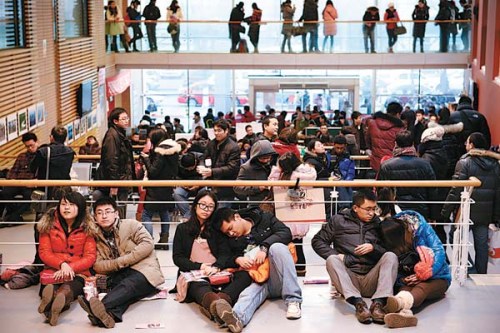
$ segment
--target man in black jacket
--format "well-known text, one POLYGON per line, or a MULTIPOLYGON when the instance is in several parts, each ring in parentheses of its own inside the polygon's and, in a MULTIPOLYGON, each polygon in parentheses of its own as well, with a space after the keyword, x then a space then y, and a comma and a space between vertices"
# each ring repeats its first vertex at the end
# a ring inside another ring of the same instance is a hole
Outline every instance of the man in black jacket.
MULTIPOLYGON (((222 303, 216 305, 218 316, 231 327, 242 327, 248 324, 257 308, 268 298, 276 298, 281 297, 287 305, 287 311, 286 318, 291 319, 299 319, 301 315, 302 292, 298 282, 292 256, 286 244, 291 242, 292 236, 289 228, 280 221, 272 214, 264 212, 257 207, 243 209, 237 212, 227 208, 220 209, 215 213, 213 221, 215 230, 219 230, 229 237, 229 246, 233 254, 227 267, 240 267, 248 270, 255 265, 262 265, 267 257, 269 261, 269 279, 264 283, 260 284, 254 283, 242 292, 232 310, 223 308, 222 303), (233 325, 236 321, 240 325, 233 325)), ((232 333, 240 331, 231 329, 232 333)))
MULTIPOLYGON (((126 135, 125 128, 127 128, 130 120, 126 110, 122 108, 116 108, 110 112, 108 119, 108 130, 105 135, 102 143, 101 156, 101 161, 96 174, 96 180, 131 180, 135 179, 134 161, 132 150, 132 144, 126 135)), ((93 199, 96 200, 104 196, 108 196, 117 197, 118 201, 127 201, 129 188, 123 187, 115 187, 113 188, 101 188, 93 192, 93 199)), ((119 208, 121 218, 125 218, 126 208, 124 206, 119 208)))
POLYGON ((368 323, 372 321, 383 324, 385 313, 383 309, 386 302, 387 297, 393 295, 393 287, 396 280, 398 267, 398 258, 394 253, 386 251, 380 244, 379 227, 380 221, 375 213, 377 206, 376 198, 374 193, 358 191, 353 195, 353 205, 350 210, 346 209, 340 214, 334 215, 331 219, 312 239, 312 246, 315 252, 326 260, 326 268, 335 287, 344 297, 347 302, 355 306, 357 319, 362 323, 368 323), (372 303, 369 310, 362 297, 372 297, 372 303))
MULTIPOLYGON (((238 144, 229 136, 230 126, 228 122, 224 120, 218 120, 214 125, 214 131, 215 139, 209 142, 203 158, 206 167, 200 169, 200 174, 205 178, 216 180, 235 180, 238 174, 241 162, 240 159, 240 150, 238 144), (210 159, 210 163, 206 162, 210 159)), ((235 194, 232 187, 218 187, 216 190, 218 199, 222 201, 234 201, 235 194)), ((219 203, 219 207, 226 206, 230 206, 230 203, 219 203)))
POLYGON ((156 22, 151 22, 146 23, 146 28, 148 36, 148 40, 151 52, 158 51, 156 36, 156 25, 157 25, 156 21, 161 17, 160 9, 156 5, 156 0, 151 0, 149 4, 145 7, 143 13, 143 17, 147 20, 156 22))

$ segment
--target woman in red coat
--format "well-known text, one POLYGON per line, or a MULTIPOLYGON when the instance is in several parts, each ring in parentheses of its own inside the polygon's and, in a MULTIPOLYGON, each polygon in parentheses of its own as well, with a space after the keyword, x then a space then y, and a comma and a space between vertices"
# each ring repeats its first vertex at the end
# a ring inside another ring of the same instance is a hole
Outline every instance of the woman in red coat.
POLYGON ((55 326, 61 312, 69 307, 70 303, 83 293, 83 288, 85 284, 85 277, 91 276, 90 270, 96 259, 96 244, 94 238, 97 229, 90 215, 87 211, 84 197, 79 192, 66 192, 62 196, 57 207, 48 211, 39 221, 37 227, 40 233, 39 242, 39 255, 45 265, 41 275, 41 301, 38 311, 45 315, 50 325, 55 326))

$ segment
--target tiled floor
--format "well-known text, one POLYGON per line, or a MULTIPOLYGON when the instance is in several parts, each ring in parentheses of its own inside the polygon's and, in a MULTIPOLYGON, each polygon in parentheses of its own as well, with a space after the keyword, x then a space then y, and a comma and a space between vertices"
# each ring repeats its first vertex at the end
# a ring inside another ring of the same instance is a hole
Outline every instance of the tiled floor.
MULTIPOLYGON (((303 290, 304 302, 302 308, 303 312, 301 320, 290 321, 285 318, 285 306, 281 300, 267 301, 257 312, 244 332, 379 332, 388 331, 386 327, 374 324, 364 325, 357 322, 353 314, 353 308, 342 300, 335 300, 330 298, 328 285, 304 285, 303 290)), ((419 322, 417 328, 406 328, 405 332, 500 332, 498 324, 500 286, 476 286, 470 279, 465 286, 452 285, 445 299, 428 306, 418 314, 419 322)), ((75 303, 61 316, 57 328, 43 323, 43 317, 37 313, 38 299, 38 286, 23 290, 13 291, 0 288, 0 333, 19 332, 93 332, 102 330, 91 326, 83 310, 75 303)), ((123 323, 119 323, 112 331, 121 332, 134 332, 136 324, 157 322, 165 324, 166 328, 159 331, 180 332, 223 332, 199 312, 196 304, 178 304, 170 294, 167 300, 143 301, 135 304, 126 312, 123 323)), ((34 250, 32 245, 0 245, 0 251, 3 255, 4 264, 32 259, 34 250)), ((0 229, 0 242, 23 242, 30 241, 32 236, 32 225, 23 225, 15 227, 0 229)), ((306 257, 312 266, 308 267, 308 276, 327 276, 323 261, 312 252, 310 246, 306 246, 306 257)), ((158 251, 158 256, 162 265, 172 265, 171 251, 158 251)), ((173 286, 176 269, 172 267, 163 267, 168 286, 173 286)), ((317 228, 312 227, 311 235, 317 228)))

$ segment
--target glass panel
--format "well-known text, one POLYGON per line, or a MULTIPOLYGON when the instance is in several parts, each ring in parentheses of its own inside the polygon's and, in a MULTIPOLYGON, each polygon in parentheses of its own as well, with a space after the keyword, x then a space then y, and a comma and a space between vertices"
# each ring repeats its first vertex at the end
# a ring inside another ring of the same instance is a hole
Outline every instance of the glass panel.
POLYGON ((22 6, 22 0, 7 0, 3 1, 0 1, 0 49, 20 47, 24 46, 24 24, 22 6))
POLYGON ((87 24, 88 20, 87 7, 87 0, 64 0, 64 36, 67 38, 88 36, 88 28, 87 24))

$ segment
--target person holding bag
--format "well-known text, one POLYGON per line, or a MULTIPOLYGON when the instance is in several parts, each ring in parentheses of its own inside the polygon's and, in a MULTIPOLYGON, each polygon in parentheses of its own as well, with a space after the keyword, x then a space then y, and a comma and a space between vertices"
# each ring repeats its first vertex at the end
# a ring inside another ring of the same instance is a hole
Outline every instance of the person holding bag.
MULTIPOLYGON (((191 209, 191 216, 187 222, 178 225, 174 238, 173 247, 173 260, 175 265, 179 267, 179 272, 186 272, 201 270, 206 277, 217 273, 225 268, 231 256, 227 241, 219 231, 214 229, 212 222, 213 213, 217 209, 218 201, 214 192, 207 190, 200 190, 194 200, 191 209)), ((229 322, 227 317, 232 318, 232 305, 237 301, 240 293, 253 282, 247 271, 238 271, 233 274, 232 282, 219 286, 212 285, 207 281, 187 281, 182 273, 176 282, 177 301, 194 301, 201 306, 200 311, 211 319, 227 320, 228 328, 233 332, 239 332, 242 328, 241 322, 235 321, 229 322), (229 310, 224 313, 216 314, 215 302, 224 303, 224 308, 229 310)))
POLYGON ((399 260, 398 277, 396 281, 396 290, 400 290, 396 295, 387 297, 387 303, 384 309, 387 314, 384 318, 386 325, 390 328, 417 326, 418 320, 410 309, 419 307, 427 300, 435 300, 443 298, 451 282, 451 275, 446 259, 444 247, 432 227, 428 224, 423 216, 415 211, 407 210, 385 219, 381 223, 381 233, 384 247, 397 255, 399 260))
POLYGON ((397 35, 395 32, 397 26, 397 22, 400 21, 399 16, 394 6, 393 2, 388 3, 388 7, 385 12, 384 16, 384 20, 386 23, 386 29, 388 37, 388 43, 389 47, 388 51, 389 53, 393 53, 393 47, 397 41, 397 35))
POLYGON ((64 192, 57 207, 48 211, 38 223, 37 227, 40 234, 39 239, 39 255, 45 266, 40 278, 41 286, 40 291, 41 301, 38 309, 39 313, 44 314, 51 326, 56 326, 61 312, 68 309, 70 305, 78 296, 83 294, 83 288, 85 284, 85 278, 91 276, 90 269, 96 260, 96 243, 94 238, 97 234, 97 229, 91 217, 87 212, 85 199, 79 192, 64 192))
POLYGON ((170 23, 167 29, 172 39, 172 43, 174 48, 174 52, 177 53, 179 52, 180 44, 180 22, 183 18, 182 8, 178 4, 178 0, 172 0, 171 5, 167 9, 167 21, 170 23))

